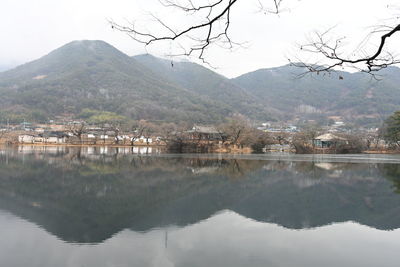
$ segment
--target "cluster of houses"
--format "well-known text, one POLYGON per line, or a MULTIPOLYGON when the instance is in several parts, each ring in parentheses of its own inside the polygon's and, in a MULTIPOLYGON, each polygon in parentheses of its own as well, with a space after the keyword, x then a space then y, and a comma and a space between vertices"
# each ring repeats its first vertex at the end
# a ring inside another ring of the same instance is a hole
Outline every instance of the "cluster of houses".
POLYGON ((257 129, 265 132, 272 133, 294 133, 299 132, 299 131, 298 127, 290 124, 286 126, 274 127, 273 127, 271 123, 262 123, 261 126, 257 127, 257 129))
POLYGON ((18 131, 14 131, 15 134, 13 142, 21 144, 51 144, 55 145, 70 144, 103 145, 148 145, 146 146, 155 145, 162 145, 161 137, 154 136, 145 136, 139 135, 135 132, 122 134, 114 129, 101 128, 97 127, 87 127, 83 130, 78 131, 62 125, 46 125, 46 127, 39 127, 18 131))
POLYGON ((18 135, 18 143, 25 144, 66 144, 67 142, 67 135, 61 132, 50 132, 48 133, 39 134, 31 133, 26 133, 18 135))
MULTIPOLYGON (((24 123, 21 129, 7 129, 7 131, 12 132, 12 143, 25 144, 71 145, 93 145, 142 146, 163 146, 168 144, 179 145, 184 144, 208 147, 212 146, 218 147, 224 146, 227 136, 216 128, 212 126, 204 126, 196 125, 189 130, 172 135, 172 139, 167 137, 153 136, 145 136, 136 131, 122 133, 117 129, 110 127, 85 126, 83 130, 78 128, 82 123, 77 122, 74 129, 74 124, 57 124, 35 125, 24 123)), ((295 149, 294 138, 299 131, 295 126, 290 125, 286 127, 279 128, 273 128, 270 124, 266 123, 257 129, 269 133, 271 137, 271 143, 264 147, 264 151, 276 151, 291 152, 295 149)), ((341 146, 349 145, 349 141, 341 135, 337 136, 335 132, 330 132, 305 141, 305 145, 314 149, 331 150, 341 146)))
MULTIPOLYGON (((159 136, 149 136, 141 135, 134 131, 131 133, 121 133, 115 129, 110 129, 95 126, 91 127, 87 126, 84 130, 78 131, 69 125, 33 125, 25 123, 21 128, 16 128, 10 131, 13 133, 12 143, 27 144, 38 144, 61 145, 65 144, 102 145, 123 145, 138 146, 142 145, 151 146, 165 145, 165 140, 159 136)), ((217 131, 215 127, 209 126, 199 126, 195 125, 192 129, 184 132, 185 135, 188 140, 199 140, 204 142, 217 141, 221 141, 221 133, 217 131)))

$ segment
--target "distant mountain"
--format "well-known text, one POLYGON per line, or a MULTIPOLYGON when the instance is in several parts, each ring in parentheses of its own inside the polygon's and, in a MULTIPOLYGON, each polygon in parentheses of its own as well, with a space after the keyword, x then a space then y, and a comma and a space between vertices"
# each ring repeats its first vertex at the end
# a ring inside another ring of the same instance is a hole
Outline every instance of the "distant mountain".
POLYGON ((396 110, 400 109, 400 68, 394 67, 390 67, 378 73, 381 76, 379 81, 373 79, 371 75, 362 73, 355 73, 339 72, 335 74, 308 75, 300 78, 298 76, 302 70, 288 65, 276 68, 262 69, 242 75, 232 80, 236 84, 247 90, 247 92, 261 99, 269 106, 295 116, 300 117, 305 115, 301 113, 321 113, 325 115, 338 115, 343 116, 347 119, 362 124, 374 123, 377 124, 381 123, 384 118, 396 110), (339 79, 340 75, 343 79, 339 79))
POLYGON ((8 119, 12 121, 44 121, 59 115, 68 115, 77 117, 85 109, 111 112, 133 119, 144 119, 156 121, 165 121, 201 123, 208 124, 221 122, 226 117, 238 113, 245 115, 254 120, 263 121, 278 119, 312 119, 325 120, 329 116, 343 116, 345 120, 355 122, 361 125, 379 126, 386 117, 393 112, 400 109, 400 68, 390 67, 380 72, 383 77, 381 81, 373 80, 368 74, 339 72, 335 75, 315 75, 295 78, 303 70, 290 66, 258 70, 233 79, 228 79, 207 68, 191 62, 174 62, 149 55, 130 57, 103 41, 84 41, 71 42, 41 58, 13 69, 0 73, 0 123, 8 119))
POLYGON ((12 65, 0 64, 0 72, 3 72, 11 69, 15 66, 12 65))
POLYGON ((0 105, 3 115, 15 114, 21 117, 35 119, 68 113, 77 114, 84 108, 88 108, 113 112, 135 119, 144 119, 170 121, 215 122, 234 112, 227 104, 213 100, 209 97, 194 93, 158 75, 123 53, 103 41, 74 41, 62 47, 39 59, 0 74, 0 92, 2 96, 0 100, 0 105))
POLYGON ((268 114, 278 114, 279 110, 273 110, 266 105, 251 93, 245 90, 227 78, 209 69, 195 63, 182 61, 172 61, 158 58, 148 54, 135 56, 133 58, 162 77, 187 89, 195 93, 206 96, 226 104, 232 109, 240 113, 262 120, 266 120, 271 118, 268 114))

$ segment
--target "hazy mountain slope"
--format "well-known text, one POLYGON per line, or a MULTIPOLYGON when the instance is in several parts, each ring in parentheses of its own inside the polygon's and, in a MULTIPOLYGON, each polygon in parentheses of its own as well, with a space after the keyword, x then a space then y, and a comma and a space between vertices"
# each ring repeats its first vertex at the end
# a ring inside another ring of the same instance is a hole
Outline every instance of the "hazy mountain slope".
POLYGON ((195 93, 207 96, 211 98, 224 103, 237 111, 250 117, 264 120, 269 119, 271 113, 278 114, 277 110, 272 110, 256 97, 248 92, 225 77, 209 69, 195 63, 189 62, 183 62, 171 61, 155 57, 146 53, 145 55, 138 55, 133 58, 161 76, 195 93))
POLYGON ((0 72, 3 72, 9 70, 13 68, 13 65, 1 64, 0 62, 0 72))
POLYGON ((230 80, 200 65, 188 62, 173 62, 148 55, 142 55, 131 58, 103 41, 73 41, 39 59, 10 70, 0 73, 0 122, 9 118, 13 121, 32 120, 41 121, 63 114, 77 115, 85 108, 109 111, 135 119, 143 119, 169 121, 186 121, 198 123, 216 123, 235 113, 241 113, 253 119, 264 121, 274 118, 304 118, 313 112, 319 116, 342 115, 347 119, 363 124, 378 125, 386 117, 394 111, 400 109, 400 68, 390 67, 379 73, 383 76, 381 81, 376 81, 366 74, 339 72, 343 79, 338 79, 338 75, 319 75, 307 76, 300 79, 295 77, 301 70, 289 66, 255 71, 230 80))
POLYGON ((0 74, 0 92, 2 96, 0 103, 1 110, 16 113, 29 113, 42 114, 50 116, 65 113, 79 113, 82 108, 90 108, 111 111, 137 119, 170 120, 181 120, 199 122, 209 122, 218 121, 232 112, 227 106, 211 99, 189 91, 157 75, 133 59, 103 41, 74 41, 62 47, 39 59, 0 74))
POLYGON ((250 93, 262 99, 271 106, 277 109, 290 113, 298 111, 301 105, 308 105, 316 108, 325 114, 336 115, 341 115, 354 120, 371 117, 375 117, 375 120, 379 120, 396 110, 400 108, 400 69, 395 67, 388 68, 379 73, 382 75, 382 80, 378 81, 374 80, 370 75, 361 73, 351 73, 341 72, 331 75, 315 75, 298 78, 297 75, 302 71, 290 66, 285 66, 277 68, 262 69, 239 76, 231 81, 244 88, 250 93), (339 79, 340 75, 344 79, 339 79))

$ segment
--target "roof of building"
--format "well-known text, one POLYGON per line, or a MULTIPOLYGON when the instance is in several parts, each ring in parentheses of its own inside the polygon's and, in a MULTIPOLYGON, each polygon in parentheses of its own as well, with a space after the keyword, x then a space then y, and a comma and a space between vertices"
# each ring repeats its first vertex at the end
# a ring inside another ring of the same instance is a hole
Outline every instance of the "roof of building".
POLYGON ((326 133, 328 134, 324 134, 319 136, 313 139, 317 140, 326 141, 343 140, 343 141, 347 140, 347 139, 340 137, 337 136, 330 133, 326 133))
POLYGON ((41 134, 38 135, 41 137, 47 137, 45 138, 54 137, 61 138, 69 136, 64 132, 62 131, 51 131, 49 132, 45 132, 41 134))
POLYGON ((215 127, 211 126, 200 126, 196 125, 192 128, 193 129, 187 132, 191 132, 207 134, 217 134, 219 133, 215 127))

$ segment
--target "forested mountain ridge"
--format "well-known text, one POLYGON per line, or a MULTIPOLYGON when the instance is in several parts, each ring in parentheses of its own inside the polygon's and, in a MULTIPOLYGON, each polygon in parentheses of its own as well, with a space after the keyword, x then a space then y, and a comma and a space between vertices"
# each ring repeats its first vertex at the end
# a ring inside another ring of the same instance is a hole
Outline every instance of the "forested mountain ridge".
POLYGON ((308 75, 302 76, 300 75, 304 70, 288 65, 269 69, 262 69, 242 75, 233 79, 229 79, 195 63, 185 61, 181 62, 167 60, 148 55, 139 55, 134 58, 163 77, 191 90, 234 105, 241 112, 252 107, 257 107, 258 111, 270 113, 280 119, 325 119, 329 116, 342 116, 344 120, 354 122, 359 125, 368 126, 379 126, 387 116, 400 108, 400 68, 394 67, 388 67, 377 74, 377 81, 371 75, 363 73, 352 73, 340 71, 334 74, 308 75))
POLYGON ((71 42, 53 51, 44 57, 4 72, 0 72, 0 122, 25 120, 44 121, 59 116, 68 115, 78 118, 84 109, 103 111, 114 113, 130 119, 142 119, 155 121, 215 124, 236 113, 242 114, 256 121, 325 118, 329 116, 341 116, 348 121, 356 122, 360 125, 380 125, 384 119, 394 111, 400 109, 400 68, 390 67, 380 72, 381 80, 377 81, 367 74, 342 72, 332 75, 310 75, 300 78, 296 77, 302 70, 288 65, 276 68, 262 69, 229 79, 209 69, 191 62, 161 59, 150 55, 128 56, 103 41, 91 41, 86 40, 71 42))
POLYGON ((276 68, 262 69, 242 75, 236 78, 232 79, 232 81, 246 90, 264 101, 264 103, 274 108, 279 109, 287 114, 295 114, 299 116, 306 113, 316 113, 326 115, 337 115, 345 117, 349 121, 359 122, 359 124, 377 123, 378 124, 394 111, 400 109, 400 68, 394 67, 389 67, 379 72, 376 81, 371 75, 363 73, 357 73, 339 72, 331 75, 325 74, 315 75, 317 74, 309 75, 299 78, 298 76, 303 70, 288 65, 276 68))
POLYGON ((0 92, 2 96, 0 102, 2 114, 15 114, 28 119, 43 119, 53 116, 67 113, 77 115, 85 108, 114 112, 135 119, 146 119, 150 120, 208 122, 220 121, 234 111, 223 103, 215 101, 209 97, 196 94, 159 76, 136 61, 103 41, 74 41, 62 47, 39 59, 0 74, 0 92))
POLYGON ((215 100, 222 102, 226 104, 239 113, 244 114, 253 118, 263 120, 268 119, 268 114, 278 114, 280 111, 271 109, 268 105, 266 105, 251 93, 236 84, 227 78, 209 69, 198 64, 187 61, 182 61, 168 60, 155 57, 149 54, 134 56, 133 58, 156 73, 164 78, 181 86, 195 93, 208 96, 215 100))

